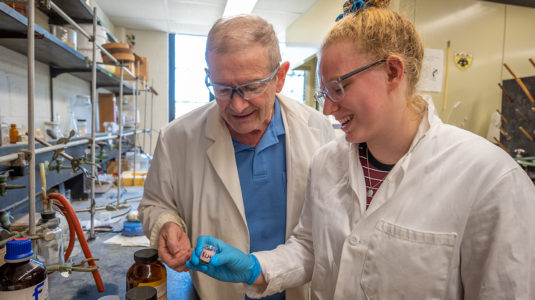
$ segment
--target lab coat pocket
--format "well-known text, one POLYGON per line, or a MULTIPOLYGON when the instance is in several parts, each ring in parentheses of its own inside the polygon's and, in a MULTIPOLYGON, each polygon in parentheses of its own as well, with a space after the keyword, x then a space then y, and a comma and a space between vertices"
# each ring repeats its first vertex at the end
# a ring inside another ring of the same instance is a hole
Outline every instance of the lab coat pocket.
POLYGON ((452 258, 454 245, 457 237, 456 233, 423 232, 388 223, 381 220, 377 224, 369 244, 365 260, 361 282, 361 286, 368 299, 444 299, 446 294, 450 262, 452 258))

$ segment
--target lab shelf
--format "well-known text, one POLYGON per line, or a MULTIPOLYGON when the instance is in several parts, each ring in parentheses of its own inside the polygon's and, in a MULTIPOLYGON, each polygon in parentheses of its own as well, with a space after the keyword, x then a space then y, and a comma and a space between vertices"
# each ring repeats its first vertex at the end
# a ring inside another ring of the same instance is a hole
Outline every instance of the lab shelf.
MULTIPOLYGON (((0 210, 10 211, 14 216, 18 218, 27 212, 26 204, 28 200, 28 188, 8 190, 5 196, 0 196, 0 210)), ((66 183, 68 189, 72 185, 81 187, 81 192, 86 189, 85 182, 79 183, 84 179, 81 175, 82 171, 73 172, 72 169, 65 169, 60 172, 52 171, 47 172, 47 188, 54 187, 62 183, 66 183)), ((65 153, 75 157, 79 157, 86 156, 85 152, 90 145, 89 137, 78 137, 71 140, 73 142, 81 141, 85 139, 87 141, 65 148, 65 153)), ((27 165, 18 168, 19 172, 25 173, 17 176, 10 176, 7 183, 10 185, 28 185, 28 174, 30 171, 27 165)), ((4 146, 0 146, 0 158, 15 153, 20 153, 28 148, 28 144, 11 144, 4 146)), ((39 152, 36 156, 36 172, 39 172, 38 164, 45 161, 50 161, 55 151, 48 151, 44 152, 40 151, 44 146, 36 142, 36 151, 39 152)), ((118 158, 118 152, 117 146, 112 149, 108 145, 105 145, 107 157, 98 163, 102 166, 109 160, 118 158)), ((106 133, 96 133, 95 138, 101 142, 105 142, 109 140, 116 140, 117 132, 110 136, 106 133)), ((8 163, 0 163, 0 173, 15 168, 8 163)), ((131 141, 127 140, 123 140, 122 155, 129 150, 131 141)), ((40 176, 36 176, 36 185, 35 193, 41 192, 41 182, 40 176)), ((135 130, 125 130, 122 137, 133 136, 135 130)), ((70 166, 70 162, 66 159, 62 158, 65 166, 70 166)), ((37 206, 41 211, 40 201, 37 201, 37 206)), ((55 145, 55 140, 49 141, 50 144, 55 145)), ((96 148, 97 156, 100 152, 100 148, 96 148)), ((137 130, 137 133, 145 132, 145 130, 137 130)), ((85 168, 90 169, 90 165, 84 165, 85 168)))
MULTIPOLYGON (((63 11, 68 15, 77 23, 92 24, 93 22, 93 12, 90 6, 89 6, 82 0, 54 0, 53 2, 63 11)), ((66 22, 63 18, 53 11, 43 10, 48 14, 50 18, 49 23, 59 25, 66 24, 66 22)), ((102 26, 102 24, 99 18, 96 23, 102 26)))
MULTIPOLYGON (((91 63, 89 59, 82 55, 41 27, 35 24, 35 31, 36 35, 35 44, 35 57, 37 61, 50 65, 52 76, 58 75, 62 73, 67 73, 86 81, 91 81, 91 63)), ((0 1, 0 45, 19 53, 26 55, 28 54, 26 35, 28 19, 0 1)), ((111 92, 118 94, 120 86, 120 79, 108 72, 100 66, 97 66, 97 88, 105 88, 111 92)), ((129 85, 123 82, 123 90, 124 94, 133 94, 133 88, 129 85)))
MULTIPOLYGON (((60 8, 76 22, 80 24, 91 24, 93 21, 93 12, 91 8, 82 0, 55 0, 54 3, 60 8)), ((49 24, 61 25, 68 23, 62 18, 58 14, 51 10, 42 9, 49 17, 49 24)), ((118 42, 117 38, 110 32, 107 32, 108 38, 114 42, 118 42)), ((97 20, 97 25, 104 25, 98 17, 97 20)))

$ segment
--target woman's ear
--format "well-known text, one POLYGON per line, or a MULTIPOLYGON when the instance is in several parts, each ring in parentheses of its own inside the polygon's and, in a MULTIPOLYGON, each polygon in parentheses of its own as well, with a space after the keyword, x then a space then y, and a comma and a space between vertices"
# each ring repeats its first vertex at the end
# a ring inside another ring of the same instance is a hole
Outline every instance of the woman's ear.
POLYGON ((394 55, 390 55, 385 62, 387 70, 387 79, 388 79, 387 83, 389 86, 390 90, 397 88, 402 81, 404 73, 405 68, 403 60, 399 57, 394 55))

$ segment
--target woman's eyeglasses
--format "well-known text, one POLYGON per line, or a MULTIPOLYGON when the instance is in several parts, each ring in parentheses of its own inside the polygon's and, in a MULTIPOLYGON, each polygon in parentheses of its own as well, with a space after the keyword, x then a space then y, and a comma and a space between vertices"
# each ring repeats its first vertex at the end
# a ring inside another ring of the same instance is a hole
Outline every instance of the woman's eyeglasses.
POLYGON ((373 62, 369 64, 352 71, 333 80, 326 83, 323 88, 315 92, 314 97, 320 106, 324 106, 327 95, 332 102, 338 102, 344 99, 345 93, 342 81, 350 77, 366 70, 378 64, 386 61, 386 58, 384 58, 373 62))

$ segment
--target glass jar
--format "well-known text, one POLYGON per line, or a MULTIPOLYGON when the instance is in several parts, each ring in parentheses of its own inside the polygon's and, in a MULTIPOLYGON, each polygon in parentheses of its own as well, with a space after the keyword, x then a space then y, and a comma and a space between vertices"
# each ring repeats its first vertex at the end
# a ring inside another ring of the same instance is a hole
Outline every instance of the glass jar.
POLYGON ((137 149, 134 151, 131 150, 127 152, 126 153, 125 157, 128 163, 129 168, 128 171, 132 170, 135 168, 136 173, 139 172, 148 172, 150 166, 151 160, 148 156, 148 155, 144 153, 140 153, 140 151, 141 150, 137 149), (134 162, 134 158, 135 160, 135 165, 134 162))
POLYGON ((142 249, 134 252, 134 258, 135 262, 128 270, 126 278, 126 287, 127 291, 136 287, 148 286, 153 287, 157 290, 157 300, 167 300, 167 279, 166 268, 162 263, 158 261, 158 253, 156 249, 142 249))
POLYGON ((137 122, 139 122, 140 118, 139 111, 139 107, 135 107, 133 104, 129 104, 128 99, 125 99, 123 103, 122 112, 123 124, 123 128, 126 130, 135 129, 137 126, 137 122))
POLYGON ((58 122, 51 121, 43 123, 45 124, 45 132, 47 136, 51 139, 58 139, 62 137, 63 137, 63 135, 60 129, 60 123, 58 122))
POLYGON ((88 124, 86 119, 77 119, 77 123, 76 123, 79 135, 80 136, 86 136, 88 133, 88 124))
POLYGON ((54 211, 50 212, 45 212, 41 213, 41 219, 39 220, 38 225, 47 224, 46 228, 42 230, 43 238, 37 240, 37 258, 46 265, 62 264, 64 263, 63 244, 63 239, 62 230, 60 226, 60 220, 56 216, 54 211))
POLYGON ((0 123, 0 146, 5 146, 9 144, 10 142, 9 128, 7 124, 5 122, 1 122, 3 123, 0 123))

